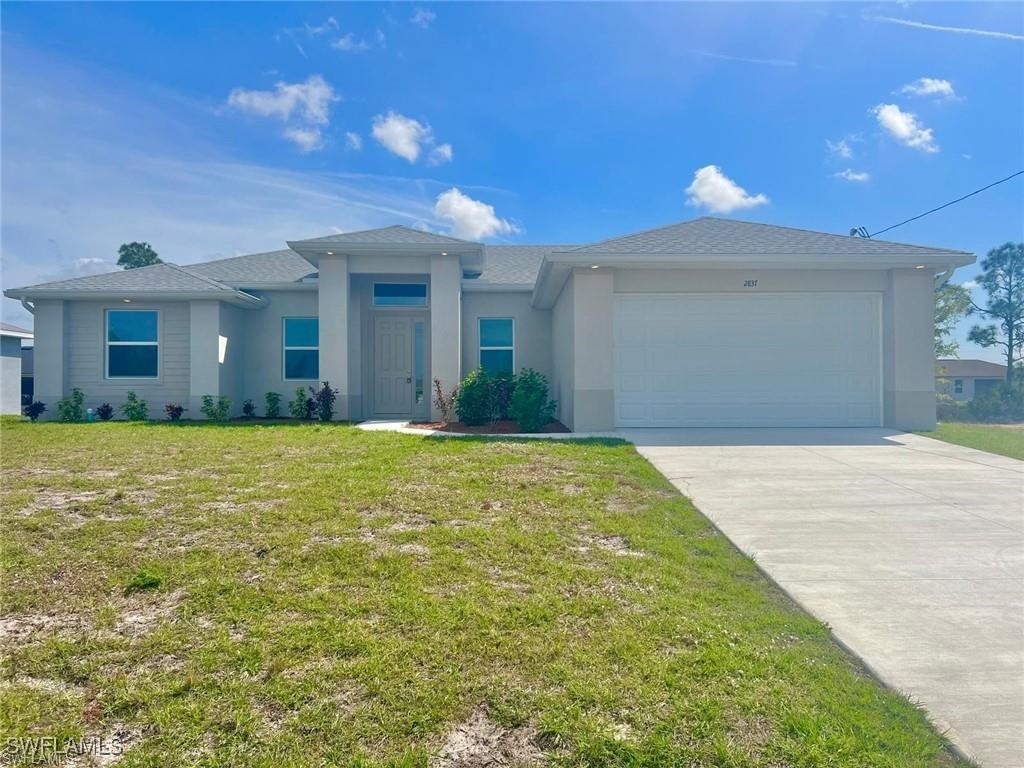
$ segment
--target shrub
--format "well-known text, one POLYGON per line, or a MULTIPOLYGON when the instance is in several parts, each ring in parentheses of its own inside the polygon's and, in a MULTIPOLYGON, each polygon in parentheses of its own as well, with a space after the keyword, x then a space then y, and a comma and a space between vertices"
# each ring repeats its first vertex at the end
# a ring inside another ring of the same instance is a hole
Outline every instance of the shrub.
POLYGON ((76 422, 81 421, 85 418, 84 399, 84 393, 78 388, 73 388, 70 397, 61 399, 57 404, 59 421, 66 422, 76 422))
POLYGON ((295 399, 289 402, 289 412, 292 418, 299 419, 304 419, 309 418, 308 398, 305 391, 302 387, 297 387, 295 394, 295 399))
POLYGON ((467 425, 476 426, 485 424, 494 420, 495 410, 495 401, 492 380, 485 370, 481 368, 469 373, 462 382, 455 397, 455 410, 461 421, 467 425))
POLYGON ((179 421, 185 409, 179 403, 170 403, 165 405, 164 409, 169 421, 179 421))
POLYGON ((968 403, 966 408, 968 414, 973 420, 989 422, 1019 422, 1024 421, 1024 384, 1015 384, 1011 385, 1003 384, 990 392, 975 398, 968 403))
POLYGON ((247 418, 255 418, 255 407, 252 399, 247 399, 243 401, 242 411, 243 415, 247 418))
POLYGON ((265 416, 268 418, 278 418, 280 414, 280 403, 281 397, 279 393, 273 392, 265 392, 265 416))
POLYGON ((202 400, 201 411, 209 421, 218 422, 225 422, 230 418, 231 406, 231 400, 227 396, 221 395, 215 399, 212 395, 203 395, 202 400))
POLYGON ((331 421, 333 417, 334 405, 338 393, 338 389, 333 389, 329 386, 329 382, 324 381, 319 389, 309 386, 312 397, 307 400, 307 409, 309 412, 308 418, 318 417, 320 421, 327 422, 331 421))
POLYGON ((40 401, 35 401, 24 407, 24 414, 33 422, 37 421, 37 420, 42 413, 46 411, 46 405, 40 401))
POLYGON ((433 378, 434 394, 433 404, 438 410, 440 414, 442 422, 447 423, 451 421, 451 417, 454 410, 454 405, 458 392, 458 387, 454 388, 449 392, 445 392, 439 378, 433 378))
POLYGON ((968 421, 969 417, 966 404, 950 401, 938 400, 936 409, 938 421, 947 422, 957 422, 968 421))
POLYGON ((145 400, 140 400, 134 391, 129 391, 126 398, 126 402, 120 407, 126 419, 132 421, 143 421, 148 419, 148 406, 145 400))
POLYGON ((540 432, 553 418, 558 404, 548 398, 549 390, 547 380, 543 375, 532 369, 523 369, 517 378, 509 407, 509 415, 518 422, 521 430, 525 432, 540 432))
POLYGON ((498 419, 506 419, 510 418, 510 404, 517 383, 515 375, 511 373, 503 373, 495 376, 492 380, 492 389, 494 401, 495 417, 498 419))
POLYGON ((130 595, 135 592, 150 590, 159 588, 162 584, 163 580, 162 576, 150 570, 143 568, 136 572, 129 581, 124 590, 125 596, 130 595))
POLYGON ((111 420, 114 415, 114 409, 111 404, 105 402, 96 409, 96 414, 100 420, 105 421, 111 420))

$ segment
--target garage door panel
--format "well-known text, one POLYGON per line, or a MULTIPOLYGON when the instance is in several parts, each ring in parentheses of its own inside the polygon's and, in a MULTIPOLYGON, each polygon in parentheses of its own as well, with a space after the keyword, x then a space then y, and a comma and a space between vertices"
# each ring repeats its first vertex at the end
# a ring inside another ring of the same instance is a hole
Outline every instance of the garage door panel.
POLYGON ((615 304, 616 421, 619 426, 878 426, 881 422, 880 294, 874 293, 730 294, 618 295, 615 304))

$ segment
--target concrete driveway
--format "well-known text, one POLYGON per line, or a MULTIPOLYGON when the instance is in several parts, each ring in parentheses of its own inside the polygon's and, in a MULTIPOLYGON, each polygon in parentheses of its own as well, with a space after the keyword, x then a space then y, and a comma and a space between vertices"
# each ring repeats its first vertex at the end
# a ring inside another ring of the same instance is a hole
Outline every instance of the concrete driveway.
POLYGON ((924 705, 937 727, 985 768, 1017 768, 1024 765, 1024 462, 906 434, 877 429, 697 430, 650 429, 621 432, 739 547, 810 612, 831 626, 837 638, 862 658, 883 681, 924 705))

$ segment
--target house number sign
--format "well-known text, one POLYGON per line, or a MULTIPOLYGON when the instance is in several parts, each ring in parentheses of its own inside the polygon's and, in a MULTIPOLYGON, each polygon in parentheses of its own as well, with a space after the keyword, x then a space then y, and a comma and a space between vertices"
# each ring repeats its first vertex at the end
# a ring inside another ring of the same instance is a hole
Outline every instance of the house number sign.
POLYGON ((758 283, 758 279, 749 279, 744 281, 743 287, 748 288, 752 288, 757 287, 758 283))

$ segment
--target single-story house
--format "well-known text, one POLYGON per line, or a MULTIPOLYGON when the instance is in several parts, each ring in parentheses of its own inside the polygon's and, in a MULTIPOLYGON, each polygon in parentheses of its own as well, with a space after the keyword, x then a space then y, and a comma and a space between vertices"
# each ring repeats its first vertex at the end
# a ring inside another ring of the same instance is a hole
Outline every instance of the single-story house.
POLYGON ((197 419, 202 395, 227 395, 236 411, 250 397, 259 409, 268 390, 290 398, 295 388, 326 380, 339 390, 336 414, 341 419, 427 419, 437 417, 430 386, 435 377, 449 390, 477 365, 496 371, 534 368, 549 378, 561 421, 575 431, 609 430, 617 427, 808 426, 881 426, 925 430, 935 423, 933 292, 937 279, 975 260, 969 253, 707 217, 584 245, 486 245, 400 226, 288 242, 285 249, 181 266, 170 263, 7 290, 4 295, 21 300, 35 314, 35 398, 52 404, 78 386, 90 405, 119 402, 133 389, 158 412, 166 402, 181 402, 197 419))
POLYGON ((938 359, 936 363, 936 389, 939 394, 948 396, 958 402, 965 402, 991 391, 1006 380, 1006 366, 986 361, 974 359, 938 359))
POLYGON ((32 331, 4 322, 0 322, 0 415, 19 415, 22 411, 22 345, 25 340, 31 341, 33 337, 32 331))

